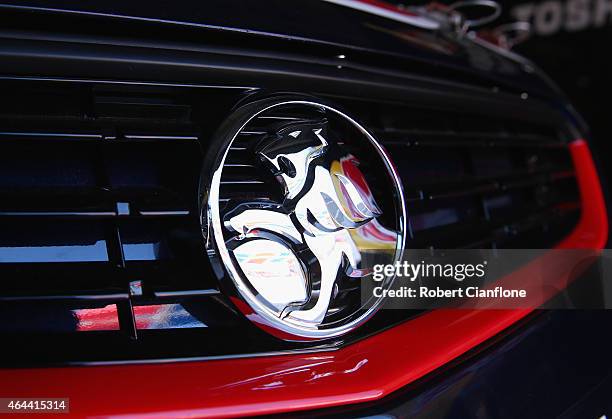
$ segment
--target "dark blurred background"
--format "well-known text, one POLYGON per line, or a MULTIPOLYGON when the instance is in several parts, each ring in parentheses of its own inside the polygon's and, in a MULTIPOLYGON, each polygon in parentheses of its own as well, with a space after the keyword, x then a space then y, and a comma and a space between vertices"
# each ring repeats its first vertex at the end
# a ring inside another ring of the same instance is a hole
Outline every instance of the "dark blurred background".
POLYGON ((585 119, 591 129, 592 147, 603 170, 608 186, 612 180, 612 156, 610 142, 612 135, 612 116, 609 111, 610 95, 612 88, 612 65, 609 56, 612 52, 612 0, 548 0, 523 2, 507 1, 500 1, 504 11, 500 22, 509 22, 519 20, 531 23, 531 37, 523 43, 515 46, 513 50, 531 59, 537 64, 558 84, 585 119))
MULTIPOLYGON (((586 133, 590 140, 590 146, 601 173, 600 180, 609 201, 612 196, 612 118, 610 112, 610 103, 612 88, 612 60, 608 57, 612 52, 612 0, 540 0, 536 1, 497 1, 503 8, 502 15, 498 22, 494 22, 491 27, 518 21, 528 22, 531 26, 530 36, 523 42, 513 47, 513 51, 530 59, 535 63, 558 85, 585 120, 590 132, 586 133)), ((596 295, 602 291, 595 291, 586 284, 587 294, 596 295)))
POLYGON ((590 128, 591 146, 604 176, 603 181, 606 185, 609 193, 612 180, 612 116, 610 112, 610 100, 612 89, 612 61, 609 57, 612 52, 612 0, 548 0, 526 2, 504 1, 499 2, 503 7, 502 22, 525 21, 531 23, 531 36, 525 42, 514 47, 514 51, 528 57, 540 66, 561 88, 584 118, 590 128))

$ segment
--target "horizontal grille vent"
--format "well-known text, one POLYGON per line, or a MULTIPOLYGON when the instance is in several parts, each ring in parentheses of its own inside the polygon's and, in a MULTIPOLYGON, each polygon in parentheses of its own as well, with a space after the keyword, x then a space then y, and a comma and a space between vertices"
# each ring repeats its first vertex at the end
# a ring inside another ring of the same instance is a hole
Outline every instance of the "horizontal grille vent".
MULTIPOLYGON (((106 326, 97 320, 92 329, 117 328, 135 338, 138 334, 133 305, 159 307, 186 299, 201 299, 199 306, 213 305, 218 289, 205 259, 197 212, 197 191, 202 154, 197 136, 123 133, 109 137, 101 133, 50 132, 6 132, 0 134, 0 229, 0 274, 4 279, 0 296, 4 310, 13 314, 15 306, 29 307, 22 317, 25 321, 10 326, 22 331, 45 330, 69 330, 87 325, 86 321, 75 324, 73 316, 114 305, 116 313, 110 316, 106 326), (39 311, 46 316, 47 321, 38 318, 39 311)), ((226 308, 226 314, 216 319, 207 319, 206 326, 232 319, 232 311, 226 308)))
POLYGON ((365 108, 360 106, 353 111, 366 120, 369 127, 391 156, 397 167, 404 186, 410 231, 408 246, 414 248, 550 248, 570 232, 577 222, 580 212, 580 201, 572 162, 567 144, 558 128, 505 118, 486 117, 456 112, 433 111, 384 105, 365 108))
POLYGON ((157 91, 104 91, 68 85, 65 89, 25 87, 20 91, 12 108, 2 107, 0 117, 0 275, 4 279, 0 288, 0 314, 21 320, 10 324, 3 322, 1 329, 6 332, 31 333, 83 330, 98 333, 120 331, 134 338, 148 329, 190 326, 209 327, 235 320, 233 309, 222 300, 206 258, 199 223, 197 191, 203 155, 200 130, 206 129, 206 123, 194 124, 191 118, 199 109, 183 98, 157 91))

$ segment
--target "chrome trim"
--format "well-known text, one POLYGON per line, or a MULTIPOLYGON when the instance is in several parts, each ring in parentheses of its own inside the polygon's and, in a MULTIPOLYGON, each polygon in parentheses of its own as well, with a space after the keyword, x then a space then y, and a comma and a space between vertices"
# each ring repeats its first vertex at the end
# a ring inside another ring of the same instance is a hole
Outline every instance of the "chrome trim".
POLYGON ((130 296, 142 296, 143 294, 142 283, 141 279, 136 281, 130 281, 129 284, 129 290, 130 296))
POLYGON ((169 210, 167 211, 138 211, 139 215, 144 216, 185 216, 190 214, 190 210, 169 210))
POLYGON ((213 289, 200 289, 198 290, 191 290, 169 291, 157 291, 153 293, 156 298, 166 298, 181 297, 204 296, 208 296, 219 295, 220 291, 213 289))
POLYGON ((195 136, 178 136, 156 135, 136 135, 128 134, 123 137, 129 140, 161 140, 159 141, 166 140, 186 140, 197 141, 199 137, 195 136))
MULTIPOLYGON (((229 226, 238 233, 244 225, 231 218, 228 225, 222 217, 220 205, 220 188, 224 163, 230 151, 235 149, 232 144, 249 123, 271 109, 283 106, 303 106, 331 113, 343 120, 356 129, 375 150, 388 173, 392 184, 390 188, 395 197, 395 207, 397 230, 394 245, 390 250, 394 262, 401 259, 406 236, 406 213, 403 190, 399 176, 387 153, 364 127, 344 113, 328 105, 310 100, 304 100, 291 97, 277 97, 249 103, 238 109, 220 128, 215 139, 220 151, 215 161, 205 165, 202 173, 201 188, 202 203, 201 208, 201 223, 207 251, 213 265, 213 269, 219 277, 222 290, 232 299, 236 298, 247 302, 249 309, 241 304, 238 308, 252 321, 274 334, 288 340, 313 340, 340 336, 358 327, 371 317, 382 304, 382 299, 373 300, 361 315, 353 314, 348 321, 338 326, 317 329, 316 321, 320 316, 320 309, 315 310, 305 319, 294 318, 291 322, 285 320, 292 310, 284 311, 280 317, 277 313, 278 308, 264 301, 254 288, 246 283, 232 252, 241 244, 230 250, 225 242, 223 230, 224 226, 229 226), (314 320, 314 324, 307 328, 302 320, 314 320)), ((295 240, 300 239, 293 230, 295 226, 287 221, 287 214, 272 216, 269 222, 275 223, 276 227, 295 240)), ((362 203, 360 211, 374 215, 380 212, 376 205, 362 203)), ((304 239, 312 243, 307 243, 309 248, 320 247, 312 241, 322 240, 320 236, 304 234, 304 239)), ((240 237, 247 238, 249 234, 249 227, 243 229, 240 237)), ((368 272, 355 269, 353 274, 358 277, 368 272)), ((300 221, 301 226, 307 224, 311 221, 307 218, 300 221)), ((394 277, 385 279, 385 284, 390 285, 394 277)), ((303 217, 307 217, 307 206, 302 211, 303 217)), ((298 296, 300 291, 299 287, 292 290, 298 296)), ((279 245, 269 245, 280 251, 279 245)), ((343 227, 341 231, 348 234, 343 227)), ((288 191, 288 197, 293 195, 288 191)))
POLYGON ((490 23, 500 17, 502 10, 501 5, 495 1, 491 0, 465 0, 456 2, 447 7, 449 10, 459 13, 462 17, 461 28, 463 31, 490 23), (460 10, 470 8, 476 8, 474 7, 488 8, 492 9, 491 14, 485 16, 477 19, 465 19, 460 10))

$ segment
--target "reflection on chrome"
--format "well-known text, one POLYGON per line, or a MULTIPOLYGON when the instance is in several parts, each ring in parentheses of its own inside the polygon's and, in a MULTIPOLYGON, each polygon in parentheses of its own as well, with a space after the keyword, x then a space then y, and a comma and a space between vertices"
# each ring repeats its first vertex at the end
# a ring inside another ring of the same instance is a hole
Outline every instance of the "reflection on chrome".
POLYGON ((278 316, 288 322, 314 328, 323 322, 333 297, 334 288, 339 272, 355 279, 371 273, 373 258, 364 263, 364 253, 375 251, 392 258, 397 246, 397 233, 386 229, 375 219, 383 214, 374 198, 354 156, 336 148, 329 159, 330 145, 326 139, 327 121, 296 123, 284 128, 267 140, 258 152, 261 160, 273 173, 283 186, 285 194, 282 205, 250 203, 240 204, 225 217, 224 226, 237 234, 228 240, 228 245, 252 288, 278 316), (304 244, 317 261, 319 272, 317 281, 309 276, 309 263, 302 261, 292 248, 292 244, 304 244))
MULTIPOLYGON (((137 328, 140 330, 190 328, 195 328, 208 327, 203 322, 199 320, 190 313, 180 304, 171 304, 145 305, 132 307, 137 328)), ((116 330, 120 330, 117 307, 114 303, 100 308, 85 308, 72 310, 72 314, 77 321, 75 331, 82 332, 116 330)))
MULTIPOLYGON (((219 148, 218 157, 203 166, 201 188, 201 223, 208 256, 224 291, 247 318, 278 338, 289 340, 320 339, 342 336, 365 322, 381 307, 383 300, 375 297, 361 299, 362 281, 371 274, 375 264, 393 264, 401 258, 404 249, 406 213, 400 179, 385 150, 367 130, 348 115, 326 104, 298 97, 275 96, 249 102, 238 108, 217 133, 219 148), (225 170, 237 163, 259 171, 256 189, 247 175, 225 170), (373 194, 363 173, 376 187, 373 194)), ((392 284, 395 276, 388 276, 380 284, 386 289, 392 284)))
POLYGON ((146 305, 140 306, 134 306, 133 310, 137 329, 142 330, 174 329, 183 328, 200 328, 208 326, 199 320, 186 310, 182 304, 171 303, 173 304, 146 305))
POLYGON ((307 278, 298 259, 288 247, 279 242, 265 239, 254 239, 238 246, 233 252, 242 270, 253 286, 263 298, 275 306, 280 313, 289 304, 301 304, 307 299, 307 278))
POLYGON ((108 330, 120 330, 117 307, 114 303, 100 308, 85 308, 72 310, 72 314, 76 320, 76 325, 75 330, 79 332, 99 331, 108 330))

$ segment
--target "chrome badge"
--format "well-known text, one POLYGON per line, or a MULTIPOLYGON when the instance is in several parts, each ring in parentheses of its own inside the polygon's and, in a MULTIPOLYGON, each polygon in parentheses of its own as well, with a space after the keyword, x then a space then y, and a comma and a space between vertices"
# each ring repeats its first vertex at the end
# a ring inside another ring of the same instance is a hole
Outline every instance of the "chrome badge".
MULTIPOLYGON (((362 299, 360 282, 371 276, 374 264, 392 264, 400 259, 403 250, 405 213, 400 182, 384 150, 364 128, 345 114, 325 104, 294 98, 278 97, 250 103, 238 109, 218 131, 215 146, 219 151, 217 158, 204 168, 201 181, 202 227, 209 255, 221 283, 221 288, 247 317, 276 336, 290 340, 311 340, 339 336, 362 324, 380 307, 382 300, 373 297, 362 299)), ((393 278, 384 278, 383 286, 390 286, 393 278)))

